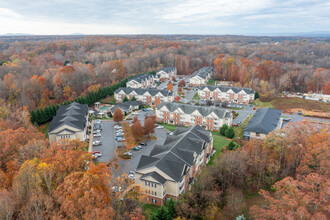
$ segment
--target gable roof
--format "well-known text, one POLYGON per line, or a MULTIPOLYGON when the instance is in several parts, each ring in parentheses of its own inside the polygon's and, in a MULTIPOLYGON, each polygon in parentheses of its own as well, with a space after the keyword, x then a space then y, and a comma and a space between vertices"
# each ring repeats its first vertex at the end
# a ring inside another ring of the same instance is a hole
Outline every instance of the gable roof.
POLYGON ((199 106, 188 104, 184 104, 172 102, 163 102, 159 104, 158 104, 156 108, 158 110, 159 110, 164 106, 171 112, 173 112, 178 109, 180 109, 186 114, 191 114, 196 111, 197 111, 204 117, 208 116, 209 114, 213 113, 218 116, 216 117, 223 118, 227 118, 231 116, 232 114, 229 110, 223 109, 216 107, 213 106, 209 107, 203 106, 199 106))
POLYGON ((144 95, 147 91, 150 95, 154 96, 158 93, 160 93, 165 96, 172 96, 173 93, 171 91, 165 90, 150 89, 136 88, 125 87, 121 87, 115 90, 115 94, 116 94, 122 91, 126 94, 131 94, 129 93, 134 92, 139 95, 144 95))
POLYGON ((213 68, 209 67, 204 67, 196 71, 192 74, 190 78, 197 76, 198 76, 204 79, 209 75, 213 73, 213 68))
POLYGON ((157 71, 156 76, 160 71, 164 71, 165 73, 169 73, 174 71, 177 69, 174 67, 165 67, 157 71))
POLYGON ((212 137, 212 133, 203 129, 198 125, 188 128, 178 128, 175 130, 173 135, 168 135, 164 141, 163 145, 155 145, 151 152, 149 156, 142 155, 136 170, 139 170, 154 166, 176 181, 180 181, 182 177, 185 173, 189 167, 193 165, 196 158, 202 151, 205 148, 206 144, 210 142, 212 137))
POLYGON ((60 106, 56 113, 56 115, 50 123, 49 128, 49 132, 53 131, 61 126, 67 125, 76 128, 80 130, 84 130, 86 123, 86 116, 88 113, 88 108, 87 104, 81 104, 74 102, 68 105, 66 105, 60 106))
POLYGON ((164 184, 166 181, 166 179, 161 176, 161 175, 154 171, 155 172, 146 173, 148 174, 144 174, 139 178, 141 179, 145 179, 147 177, 151 177, 158 181, 159 183, 164 184))
POLYGON ((125 111, 129 110, 130 107, 133 107, 141 105, 142 104, 138 101, 126 101, 128 102, 119 103, 115 104, 110 110, 113 114, 114 112, 117 108, 119 108, 125 111))
POLYGON ((154 76, 152 74, 148 74, 148 73, 146 74, 138 75, 133 77, 129 79, 128 79, 127 83, 133 80, 140 83, 143 81, 148 80, 154 76))
POLYGON ((220 86, 204 85, 206 86, 202 86, 201 85, 200 90, 202 90, 206 88, 210 90, 211 91, 215 91, 213 90, 218 89, 222 92, 226 92, 230 90, 231 90, 235 93, 238 93, 243 90, 245 92, 248 94, 253 94, 256 92, 250 88, 246 88, 232 87, 220 86))
POLYGON ((259 108, 245 127, 243 131, 250 132, 256 132, 260 133, 267 134, 272 131, 277 127, 282 112, 279 110, 274 109, 270 108, 259 108))

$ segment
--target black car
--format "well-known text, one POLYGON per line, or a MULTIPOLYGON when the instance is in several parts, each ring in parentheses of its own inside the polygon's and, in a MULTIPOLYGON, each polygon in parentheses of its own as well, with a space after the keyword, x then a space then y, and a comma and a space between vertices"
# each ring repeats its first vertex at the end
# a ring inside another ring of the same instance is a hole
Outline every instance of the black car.
POLYGON ((147 146, 147 143, 145 142, 140 142, 139 145, 146 146, 147 146))

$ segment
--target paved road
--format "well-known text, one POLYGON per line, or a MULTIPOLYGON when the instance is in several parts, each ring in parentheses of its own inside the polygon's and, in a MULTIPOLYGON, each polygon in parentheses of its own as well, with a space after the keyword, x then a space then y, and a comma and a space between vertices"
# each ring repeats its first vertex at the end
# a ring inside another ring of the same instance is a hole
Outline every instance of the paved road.
POLYGON ((115 139, 115 135, 114 122, 112 121, 104 121, 106 120, 102 121, 102 136, 100 137, 94 137, 94 141, 96 140, 100 140, 102 141, 102 145, 98 146, 93 146, 93 151, 98 150, 103 155, 97 159, 99 160, 97 161, 104 162, 108 162, 113 158, 115 157, 115 149, 117 148, 118 144, 118 143, 115 139))

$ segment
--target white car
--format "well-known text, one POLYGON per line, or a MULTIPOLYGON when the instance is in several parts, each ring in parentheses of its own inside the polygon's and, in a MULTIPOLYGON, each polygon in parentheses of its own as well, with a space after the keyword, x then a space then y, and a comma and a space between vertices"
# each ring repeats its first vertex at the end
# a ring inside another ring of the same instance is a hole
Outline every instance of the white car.
POLYGON ((161 126, 157 126, 156 128, 160 129, 165 127, 161 126))
POLYGON ((145 110, 152 111, 155 109, 149 108, 148 108, 145 110))
POLYGON ((121 129, 116 130, 117 133, 123 133, 123 130, 121 129))
POLYGON ((123 136, 125 134, 123 133, 118 133, 117 132, 116 137, 123 136))
POLYGON ((130 174, 128 175, 129 179, 134 180, 135 179, 135 175, 134 174, 130 174))
POLYGON ((116 129, 121 129, 123 127, 121 125, 117 125, 113 127, 116 129))
POLYGON ((101 137, 101 133, 97 133, 93 135, 95 136, 93 137, 101 137))
POLYGON ((130 152, 130 151, 123 154, 125 155, 130 156, 134 155, 130 152))
POLYGON ((132 115, 138 115, 138 112, 133 112, 132 115))
POLYGON ((93 145, 95 146, 103 144, 102 143, 102 141, 96 140, 97 141, 93 141, 93 145))

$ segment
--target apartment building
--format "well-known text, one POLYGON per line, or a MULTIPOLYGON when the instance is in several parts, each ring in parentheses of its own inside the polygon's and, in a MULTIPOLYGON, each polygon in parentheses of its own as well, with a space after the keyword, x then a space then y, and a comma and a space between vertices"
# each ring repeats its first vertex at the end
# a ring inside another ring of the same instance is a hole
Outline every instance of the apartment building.
POLYGON ((229 102, 246 104, 251 103, 254 101, 255 95, 255 91, 249 88, 228 87, 224 86, 214 86, 208 85, 206 86, 201 86, 198 91, 198 94, 201 99, 215 100, 225 102, 229 102))
POLYGON ((172 92, 167 90, 146 89, 138 88, 133 88, 121 87, 116 90, 114 94, 117 103, 118 102, 122 102, 125 97, 125 96, 129 99, 131 100, 133 96, 134 97, 135 97, 137 101, 139 101, 144 104, 149 105, 157 105, 162 102, 169 102, 173 101, 174 97, 172 92))
POLYGON ((203 129, 218 131, 223 124, 227 124, 229 127, 232 123, 233 117, 232 112, 228 110, 215 107, 207 107, 197 106, 189 104, 185 104, 170 102, 163 102, 156 106, 156 114, 157 120, 167 123, 188 126, 200 125, 203 129))
POLYGON ((207 164, 213 149, 213 134, 197 125, 190 128, 177 128, 173 133, 173 135, 168 135, 162 145, 155 145, 149 156, 142 154, 135 173, 135 183, 141 185, 147 202, 160 206, 166 203, 166 201, 172 197, 173 199, 177 200, 184 191, 189 189, 201 167, 207 164))
POLYGON ((190 76, 189 83, 190 86, 197 86, 206 85, 209 80, 214 73, 213 68, 209 67, 204 67, 195 72, 190 76))
POLYGON ((135 88, 148 88, 154 86, 154 75, 150 74, 141 74, 143 75, 138 75, 134 77, 129 79, 126 84, 126 87, 135 88))
POLYGON ((243 137, 246 139, 263 139, 272 131, 276 129, 281 129, 283 125, 283 120, 281 117, 282 112, 279 110, 274 109, 270 108, 259 108, 253 116, 245 127, 243 137))
POLYGON ((72 104, 60 106, 52 120, 49 126, 49 142, 60 141, 73 140, 77 139, 81 141, 85 141, 87 137, 88 113, 88 108, 87 104, 81 104, 74 102, 72 104))
POLYGON ((171 79, 172 77, 176 77, 177 73, 177 69, 174 67, 165 67, 156 72, 155 81, 159 81, 161 79, 171 79))

